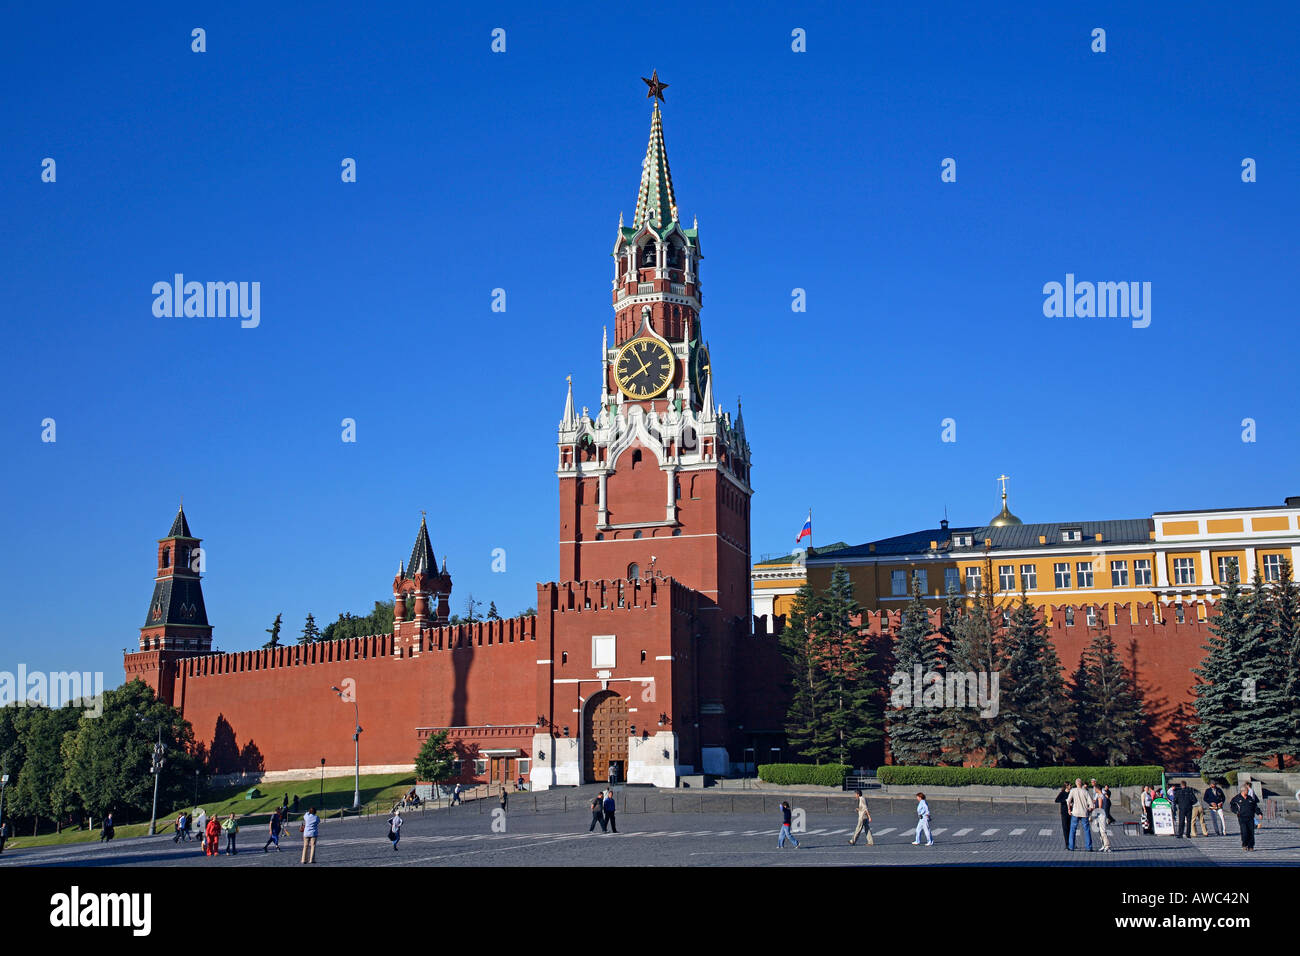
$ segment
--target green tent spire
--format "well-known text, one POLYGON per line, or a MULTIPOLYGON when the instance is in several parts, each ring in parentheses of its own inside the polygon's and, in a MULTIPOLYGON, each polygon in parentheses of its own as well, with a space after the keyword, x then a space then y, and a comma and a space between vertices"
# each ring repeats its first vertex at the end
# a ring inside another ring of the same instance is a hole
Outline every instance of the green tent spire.
POLYGON ((678 213, 664 141, 660 109, 657 102, 654 107, 649 141, 641 179, 633 225, 633 229, 638 229, 648 220, 658 231, 678 219, 678 213))

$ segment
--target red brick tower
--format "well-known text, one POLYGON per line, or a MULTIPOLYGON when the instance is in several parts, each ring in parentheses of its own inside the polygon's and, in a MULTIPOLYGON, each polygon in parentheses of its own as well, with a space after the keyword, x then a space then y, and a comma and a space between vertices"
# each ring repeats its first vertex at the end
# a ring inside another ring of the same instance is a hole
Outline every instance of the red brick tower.
POLYGON ((201 584, 204 557, 199 540, 191 534, 183 509, 179 509, 168 534, 158 541, 155 585, 144 625, 140 627, 139 652, 125 657, 127 679, 139 677, 151 685, 161 698, 171 703, 175 661, 185 657, 209 653, 212 645, 212 628, 207 619, 201 584))
MULTIPOLYGON (((715 405, 713 371, 701 324, 700 246, 697 223, 688 228, 681 224, 664 142, 661 112, 656 102, 632 225, 620 221, 613 249, 614 340, 602 340, 600 407, 594 418, 585 407, 577 414, 570 382, 557 442, 560 497, 560 576, 562 581, 629 580, 665 575, 695 592, 683 642, 667 632, 655 635, 644 659, 671 662, 675 674, 673 700, 659 702, 675 714, 672 726, 684 748, 679 762, 707 772, 727 772, 742 740, 743 708, 738 646, 751 633, 750 560, 750 453, 739 408, 735 419, 715 405)), ((660 95, 656 77, 650 93, 660 95)))
POLYGON ((656 102, 632 226, 619 225, 613 250, 615 337, 602 343, 600 408, 594 419, 585 408, 577 415, 570 385, 559 433, 560 526, 561 580, 634 578, 653 571, 673 577, 697 591, 726 618, 750 619, 750 453, 739 411, 735 419, 715 406, 712 369, 701 327, 700 247, 698 229, 681 225, 656 102))

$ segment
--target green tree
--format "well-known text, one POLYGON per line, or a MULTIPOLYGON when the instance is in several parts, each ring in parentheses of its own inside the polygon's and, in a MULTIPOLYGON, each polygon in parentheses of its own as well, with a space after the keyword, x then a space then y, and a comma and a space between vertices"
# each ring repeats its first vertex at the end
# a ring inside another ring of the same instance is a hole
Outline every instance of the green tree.
POLYGON ((1077 734, 1086 740, 1091 756, 1110 767, 1133 762, 1139 757, 1138 731, 1144 719, 1131 675, 1120 658, 1106 622, 1102 620, 1088 647, 1083 653, 1083 663, 1087 672, 1088 705, 1084 714, 1085 722, 1077 726, 1077 734))
POLYGON ((1246 618, 1250 629, 1258 629, 1259 639, 1241 645, 1239 683, 1242 688, 1243 721, 1238 725, 1238 743, 1243 755, 1262 765, 1274 758, 1280 771, 1284 764, 1284 754, 1291 749, 1291 713, 1295 701, 1286 698, 1289 635, 1284 635, 1279 625, 1276 591, 1281 581, 1266 585, 1257 566, 1251 594, 1246 604, 1246 618))
POLYGON ((464 623, 472 623, 478 620, 477 609, 482 606, 482 602, 474 599, 472 593, 468 593, 466 601, 466 612, 462 620, 464 623))
POLYGON ((1245 709, 1242 678, 1246 648, 1260 641, 1263 624, 1251 611, 1252 597, 1241 590, 1236 575, 1232 572, 1215 606, 1217 612, 1209 625, 1210 637, 1204 648, 1206 654, 1201 663, 1194 669, 1197 723, 1192 732, 1193 739, 1202 752, 1197 764, 1204 773, 1220 776, 1239 767, 1244 756, 1242 726, 1249 716, 1245 709))
POLYGON ((501 620, 500 616, 494 601, 491 601, 486 616, 487 620, 501 620))
POLYGON ((159 815, 186 801, 193 783, 194 739, 192 728, 177 710, 157 700, 151 688, 137 678, 114 690, 104 691, 102 716, 81 719, 65 752, 66 793, 75 794, 79 804, 98 817, 113 809, 125 817, 146 818, 150 810, 153 790, 152 759, 159 725, 166 750, 166 762, 159 780, 159 815))
POLYGON ((1069 723, 1070 757, 1076 764, 1083 766, 1092 765, 1098 761, 1092 749, 1089 729, 1096 713, 1097 705, 1090 678, 1085 651, 1080 656, 1078 666, 1072 675, 1068 690, 1070 705, 1069 723))
POLYGON ((892 708, 886 713, 889 748, 895 762, 904 765, 934 765, 942 758, 940 709, 928 706, 922 697, 933 674, 942 682, 942 648, 938 635, 932 632, 929 613, 922 600, 918 583, 914 580, 911 599, 904 611, 894 650, 895 674, 891 681, 898 692, 906 689, 907 693, 891 697, 892 708))
POLYGON ((861 609, 854 598, 852 582, 843 566, 835 566, 829 586, 818 601, 818 614, 813 618, 811 631, 813 652, 817 664, 826 674, 827 692, 823 719, 830 736, 826 744, 814 747, 809 753, 818 763, 823 759, 844 763, 856 763, 871 744, 880 742, 883 735, 883 699, 874 676, 872 650, 860 625, 861 609))
POLYGON ((785 727, 788 742, 797 755, 810 756, 810 749, 819 752, 827 742, 828 731, 821 719, 826 691, 826 676, 817 665, 812 646, 811 625, 818 611, 818 597, 810 584, 805 583, 794 595, 784 627, 779 636, 779 646, 792 680, 791 697, 787 711, 785 727))
POLYGON ((449 742, 447 730, 431 734, 425 741, 415 760, 416 780, 430 782, 436 785, 450 777, 455 756, 455 750, 449 742))
POLYGON ((64 735, 76 729, 84 713, 80 707, 69 705, 56 709, 40 706, 23 708, 20 725, 26 759, 21 774, 11 781, 7 796, 11 812, 18 817, 31 817, 35 833, 40 820, 58 821, 62 808, 56 796, 60 791, 64 771, 61 750, 64 735))
POLYGON ((950 759, 964 760, 979 757, 985 766, 1006 766, 1010 755, 1021 745, 1014 737, 1014 727, 998 700, 995 707, 982 708, 972 698, 983 684, 990 697, 993 690, 993 675, 1000 677, 1004 662, 1002 643, 999 638, 1000 614, 993 606, 992 595, 984 591, 981 584, 972 596, 973 606, 964 613, 955 627, 946 676, 948 687, 962 690, 965 700, 949 700, 943 711, 943 740, 950 759))
POLYGON ((1041 617, 1022 592, 1020 601, 1012 614, 1005 640, 1005 669, 999 680, 999 715, 994 720, 1005 721, 1008 746, 1004 761, 1011 766, 1047 766, 1059 764, 1067 752, 1069 702, 1066 697, 1060 660, 1041 617))
POLYGON ((301 645, 316 642, 321 640, 321 633, 315 621, 312 613, 308 611, 302 633, 297 642, 301 645))
POLYGON ((279 646, 279 636, 281 628, 281 614, 277 614, 272 626, 265 631, 271 635, 270 640, 262 646, 265 649, 273 648, 279 646))
POLYGON ((1286 703, 1285 735, 1287 752, 1300 757, 1300 588, 1296 586, 1290 561, 1283 559, 1280 578, 1270 590, 1269 596, 1282 674, 1283 698, 1286 703))

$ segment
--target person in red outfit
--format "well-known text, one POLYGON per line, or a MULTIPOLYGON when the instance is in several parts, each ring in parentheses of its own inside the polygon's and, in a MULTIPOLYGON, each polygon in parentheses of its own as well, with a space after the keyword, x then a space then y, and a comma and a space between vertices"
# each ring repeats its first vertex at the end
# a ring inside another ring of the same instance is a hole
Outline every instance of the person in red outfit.
POLYGON ((220 832, 220 824, 215 813, 208 821, 205 831, 205 854, 211 856, 218 855, 218 851, 220 832))

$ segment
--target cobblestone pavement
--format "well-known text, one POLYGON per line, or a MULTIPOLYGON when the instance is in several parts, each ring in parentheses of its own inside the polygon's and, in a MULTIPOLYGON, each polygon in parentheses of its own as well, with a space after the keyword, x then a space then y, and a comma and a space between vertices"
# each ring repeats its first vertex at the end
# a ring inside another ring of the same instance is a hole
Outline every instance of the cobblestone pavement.
MULTIPOLYGON (((619 813, 619 833, 588 832, 590 813, 520 810, 494 815, 494 808, 467 806, 407 816, 398 851, 390 849, 384 817, 325 822, 318 846, 317 866, 739 866, 961 865, 1163 866, 1300 865, 1300 828, 1291 822, 1271 823, 1258 832, 1255 852, 1242 851, 1233 820, 1227 836, 1181 839, 1112 833, 1112 853, 1065 850, 1057 815, 934 817, 934 847, 912 846, 915 817, 873 813, 876 846, 846 844, 854 822, 852 814, 809 812, 799 848, 777 849, 772 815, 741 813, 619 813)), ((0 866, 157 866, 280 867, 299 866, 300 846, 296 822, 282 841, 283 851, 263 853, 264 827, 243 827, 236 856, 203 857, 196 843, 175 845, 169 835, 46 848, 9 847, 0 857, 0 866)), ((1100 838, 1094 830, 1094 847, 1100 847, 1100 838)))

